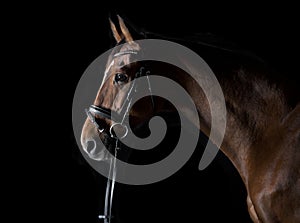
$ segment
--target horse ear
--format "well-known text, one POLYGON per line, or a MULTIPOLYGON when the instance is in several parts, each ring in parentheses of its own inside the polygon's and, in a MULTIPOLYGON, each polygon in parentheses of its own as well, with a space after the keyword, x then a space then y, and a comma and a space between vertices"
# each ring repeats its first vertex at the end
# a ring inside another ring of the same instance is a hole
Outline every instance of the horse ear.
POLYGON ((121 40, 122 40, 122 38, 118 32, 115 25, 109 17, 110 26, 114 37, 118 44, 121 40))
POLYGON ((119 22, 120 27, 123 34, 127 42, 132 42, 133 40, 133 39, 130 33, 123 20, 119 15, 117 15, 119 22))

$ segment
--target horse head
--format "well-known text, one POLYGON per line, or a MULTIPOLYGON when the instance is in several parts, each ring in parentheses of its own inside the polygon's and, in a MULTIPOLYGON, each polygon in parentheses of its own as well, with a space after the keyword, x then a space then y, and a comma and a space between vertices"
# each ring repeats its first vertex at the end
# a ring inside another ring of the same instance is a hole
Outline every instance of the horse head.
MULTIPOLYGON (((134 92, 135 82, 134 80, 141 76, 147 75, 142 63, 144 62, 134 62, 134 58, 141 50, 139 44, 134 41, 122 18, 118 16, 120 32, 117 29, 114 23, 110 20, 111 29, 117 45, 111 53, 108 59, 104 73, 104 77, 95 99, 93 103, 87 111, 88 116, 84 124, 81 135, 81 144, 84 151, 94 160, 104 160, 108 159, 108 151, 112 151, 116 141, 116 137, 114 137, 115 131, 124 136, 127 135, 128 127, 123 125, 121 121, 125 115, 129 115, 129 111, 131 116, 138 116, 134 109, 128 110, 130 103, 130 95, 134 92), (121 118, 117 120, 113 119, 117 116, 121 118)), ((143 116, 147 115, 147 112, 143 112, 143 116)))

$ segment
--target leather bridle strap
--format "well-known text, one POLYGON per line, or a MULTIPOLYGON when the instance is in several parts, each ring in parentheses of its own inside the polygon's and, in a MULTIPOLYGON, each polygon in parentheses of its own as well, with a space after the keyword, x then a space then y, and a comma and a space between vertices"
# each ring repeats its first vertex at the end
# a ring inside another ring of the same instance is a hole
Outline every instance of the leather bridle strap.
MULTIPOLYGON (((96 115, 103 118, 106 118, 115 122, 115 124, 111 126, 110 131, 111 136, 113 137, 112 132, 112 127, 118 124, 126 127, 126 132, 122 138, 126 137, 128 130, 127 126, 123 123, 127 115, 128 115, 134 93, 137 89, 136 90, 137 84, 135 80, 142 76, 146 76, 147 78, 148 86, 151 97, 152 106, 154 111, 154 102, 153 98, 152 91, 148 75, 149 75, 149 71, 147 71, 142 67, 139 72, 137 72, 134 79, 128 92, 127 97, 124 102, 119 113, 115 112, 110 109, 105 108, 100 106, 92 105, 87 109, 85 110, 87 115, 90 120, 101 134, 104 130, 96 121, 96 115), (119 120, 112 120, 117 119, 119 120)), ((117 137, 116 138, 115 154, 110 160, 110 164, 109 173, 106 190, 105 201, 104 214, 97 216, 101 219, 104 219, 104 223, 110 223, 112 216, 112 205, 114 188, 116 176, 116 164, 118 145, 119 141, 117 137)), ((133 51, 129 50, 130 51, 124 51, 117 53, 113 56, 114 58, 120 56, 127 54, 137 54, 137 51, 133 51)))
MULTIPOLYGON (((105 130, 96 122, 96 118, 95 115, 96 115, 102 118, 106 118, 113 121, 118 124, 123 125, 124 123, 125 117, 128 115, 134 93, 137 92, 137 81, 139 77, 146 76, 147 80, 148 87, 151 98, 152 107, 154 112, 155 106, 150 82, 149 77, 150 72, 149 71, 145 71, 145 67, 141 67, 139 72, 136 73, 135 77, 132 82, 126 98, 122 106, 121 107, 119 112, 112 111, 111 109, 105 108, 100 106, 92 105, 87 109, 86 110, 87 116, 100 132, 102 132, 105 130)), ((126 125, 123 127, 127 129, 126 133, 128 129, 126 125)), ((111 127, 110 131, 112 137, 113 135, 111 131, 111 127)))

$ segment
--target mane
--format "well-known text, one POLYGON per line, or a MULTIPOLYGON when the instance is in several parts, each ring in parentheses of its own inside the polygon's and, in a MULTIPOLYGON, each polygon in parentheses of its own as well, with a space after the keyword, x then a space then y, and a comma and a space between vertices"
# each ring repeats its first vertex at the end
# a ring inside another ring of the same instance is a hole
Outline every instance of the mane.
POLYGON ((204 47, 213 50, 217 50, 222 51, 226 53, 242 56, 249 59, 255 60, 258 62, 265 63, 265 61, 260 57, 253 52, 249 50, 243 48, 233 42, 211 33, 197 33, 192 35, 178 36, 171 36, 164 34, 160 34, 143 30, 139 34, 145 37, 143 38, 161 39, 173 41, 179 43, 183 45, 192 46, 195 51, 200 47, 204 47))

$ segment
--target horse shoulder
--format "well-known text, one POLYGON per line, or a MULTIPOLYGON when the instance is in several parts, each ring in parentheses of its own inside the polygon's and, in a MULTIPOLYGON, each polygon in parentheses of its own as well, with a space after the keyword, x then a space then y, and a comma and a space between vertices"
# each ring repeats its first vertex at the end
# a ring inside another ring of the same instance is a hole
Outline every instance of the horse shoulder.
POLYGON ((262 139, 261 143, 258 143, 259 151, 256 155, 256 163, 253 167, 251 179, 251 185, 249 185, 251 199, 253 203, 254 207, 257 212, 259 220, 263 222, 300 222, 300 170, 299 166, 300 160, 300 104, 299 104, 284 117, 279 125, 275 124, 262 139))

